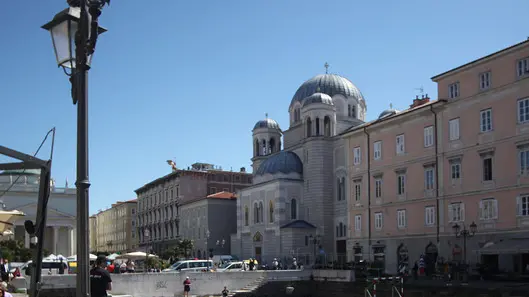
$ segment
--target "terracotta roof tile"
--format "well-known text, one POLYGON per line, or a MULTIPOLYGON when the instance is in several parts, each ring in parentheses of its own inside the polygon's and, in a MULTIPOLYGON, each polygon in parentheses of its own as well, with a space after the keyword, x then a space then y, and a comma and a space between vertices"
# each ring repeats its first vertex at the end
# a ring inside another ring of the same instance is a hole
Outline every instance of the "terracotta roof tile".
POLYGON ((207 196, 207 198, 225 199, 235 199, 236 197, 236 195, 235 194, 230 192, 223 191, 221 192, 215 193, 207 196))

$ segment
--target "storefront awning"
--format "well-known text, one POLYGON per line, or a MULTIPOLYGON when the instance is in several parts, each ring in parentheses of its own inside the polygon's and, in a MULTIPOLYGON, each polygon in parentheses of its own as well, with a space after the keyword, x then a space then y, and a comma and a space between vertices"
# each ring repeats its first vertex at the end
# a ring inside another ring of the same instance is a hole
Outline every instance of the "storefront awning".
POLYGON ((529 253, 529 238, 524 238, 522 239, 508 239, 485 247, 478 250, 478 253, 485 255, 489 255, 512 254, 516 254, 529 253))

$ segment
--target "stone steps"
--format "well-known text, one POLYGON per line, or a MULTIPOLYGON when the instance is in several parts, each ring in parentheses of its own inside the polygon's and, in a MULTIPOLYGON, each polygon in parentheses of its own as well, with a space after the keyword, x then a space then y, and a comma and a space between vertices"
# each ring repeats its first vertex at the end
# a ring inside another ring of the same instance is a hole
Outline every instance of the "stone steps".
POLYGON ((228 297, 232 297, 238 294, 250 293, 255 291, 256 290, 262 285, 265 280, 265 277, 260 277, 254 281, 243 288, 238 290, 232 291, 231 290, 228 296, 228 297))

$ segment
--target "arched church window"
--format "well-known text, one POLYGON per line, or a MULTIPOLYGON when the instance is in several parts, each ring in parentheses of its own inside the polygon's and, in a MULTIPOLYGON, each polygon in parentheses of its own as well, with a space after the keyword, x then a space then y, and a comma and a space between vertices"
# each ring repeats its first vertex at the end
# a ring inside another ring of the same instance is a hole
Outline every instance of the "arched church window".
POLYGON ((353 118, 357 118, 356 114, 357 115, 356 107, 357 106, 353 105, 351 107, 351 115, 353 118))
POLYGON ((340 201, 342 197, 341 188, 342 190, 341 185, 341 181, 339 177, 336 182, 338 183, 336 184, 337 190, 337 200, 340 201))
POLYGON ((341 196, 341 200, 345 200, 345 177, 342 177, 340 181, 341 191, 340 189, 341 196))
POLYGON ((262 154, 264 157, 267 153, 267 149, 266 140, 262 140, 262 144, 261 151, 262 149, 262 154))
POLYGON ((259 156, 260 155, 259 142, 258 140, 255 140, 254 150, 255 152, 255 156, 259 156))
POLYGON ((331 136, 331 122, 329 117, 327 116, 325 116, 324 119, 324 136, 331 136))
POLYGON ((296 199, 291 199, 291 218, 292 220, 296 220, 297 218, 297 203, 296 199))
POLYGON ((274 222, 274 205, 273 201, 270 201, 269 204, 269 222, 272 223, 274 222))
POLYGON ((301 119, 301 113, 299 107, 297 110, 297 116, 296 120, 298 123, 301 119))
POLYGON ((320 134, 320 120, 321 119, 317 118, 315 120, 315 130, 316 128, 315 136, 319 136, 320 134))
POLYGON ((275 140, 276 139, 272 138, 269 140, 269 144, 268 153, 270 154, 275 152, 276 151, 275 148, 275 140))
POLYGON ((351 117, 352 117, 352 107, 349 103, 348 108, 348 116, 351 117))
POLYGON ((310 117, 308 117, 306 122, 306 126, 307 132, 306 130, 307 137, 311 137, 312 135, 312 122, 310 117))
POLYGON ((264 213, 263 202, 259 202, 259 221, 258 219, 259 223, 265 222, 264 221, 264 213))
POLYGON ((347 231, 346 224, 343 224, 342 227, 342 237, 346 237, 347 231))
POLYGON ((259 221, 258 205, 257 203, 254 203, 254 224, 258 223, 259 221))
POLYGON ((249 211, 248 206, 245 206, 244 213, 245 222, 245 226, 248 226, 249 224, 249 211))

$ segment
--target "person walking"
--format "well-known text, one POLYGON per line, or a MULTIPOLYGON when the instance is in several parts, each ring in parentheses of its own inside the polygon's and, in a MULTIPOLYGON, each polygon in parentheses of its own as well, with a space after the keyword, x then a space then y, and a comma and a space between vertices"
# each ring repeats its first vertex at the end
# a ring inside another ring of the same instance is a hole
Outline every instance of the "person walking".
POLYGON ((0 285, 0 297, 13 297, 12 294, 9 293, 7 287, 7 283, 5 282, 1 282, 0 285))
POLYGON ((186 277, 186 278, 183 283, 184 287, 184 296, 187 297, 189 296, 190 289, 191 283, 190 279, 188 278, 190 277, 186 277))
POLYGON ((107 263, 106 256, 98 256, 96 260, 95 267, 90 270, 90 288, 91 292, 90 297, 108 297, 107 291, 112 290, 112 282, 110 274, 105 268, 107 263))

